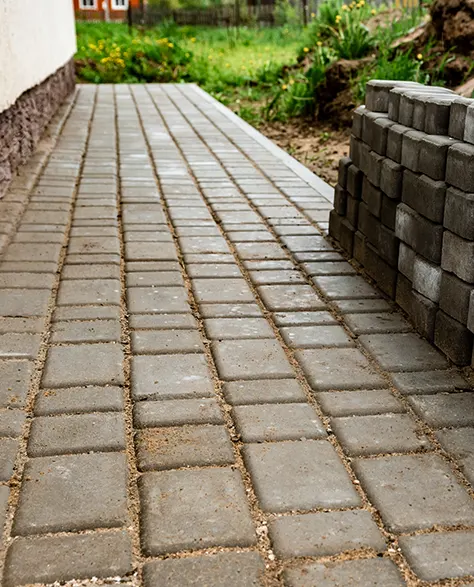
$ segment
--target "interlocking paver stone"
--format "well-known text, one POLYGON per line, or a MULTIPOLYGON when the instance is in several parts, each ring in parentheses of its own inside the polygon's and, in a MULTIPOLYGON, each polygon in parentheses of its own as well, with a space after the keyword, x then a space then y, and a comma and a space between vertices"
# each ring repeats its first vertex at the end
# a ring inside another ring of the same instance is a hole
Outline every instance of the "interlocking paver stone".
POLYGON ((18 440, 11 438, 0 438, 0 481, 8 482, 13 473, 14 464, 18 449, 18 440))
POLYGON ((406 584, 397 568, 392 561, 379 559, 365 559, 352 561, 321 563, 314 563, 297 568, 288 569, 284 575, 288 587, 340 587, 344 586, 359 587, 402 587, 406 584))
POLYGON ((407 452, 428 449, 430 445, 429 441, 419 428, 416 422, 409 414, 384 414, 383 415, 353 416, 336 418, 332 420, 332 426, 343 448, 351 455, 365 455, 394 452, 407 452))
POLYGON ((7 333, 3 334, 0 334, 0 359, 36 359, 37 353, 38 353, 41 341, 41 337, 39 334, 19 333, 7 333))
POLYGON ((224 468, 212 469, 149 472, 140 478, 140 491, 143 514, 142 519, 142 542, 145 552, 151 555, 194 549, 201 549, 217 546, 250 546, 255 543, 255 532, 246 500, 244 487, 238 471, 224 468))
POLYGON ((72 387, 84 385, 95 385, 122 384, 124 380, 122 363, 123 355, 119 345, 111 343, 68 345, 49 348, 44 374, 42 381, 43 387, 49 388, 66 387, 72 387))
POLYGON ((216 400, 212 398, 199 399, 159 401, 150 401, 140 402, 135 405, 134 412, 134 419, 136 424, 139 428, 144 427, 175 426, 190 424, 223 424, 224 421, 222 413, 216 400))
POLYGON ((125 575, 131 572, 133 568, 131 538, 125 531, 109 531, 84 535, 74 534, 58 536, 48 536, 29 538, 17 538, 10 547, 7 553, 4 581, 7 587, 36 583, 52 583, 92 577, 102 578, 125 575))
POLYGON ((296 310, 300 311, 309 310, 321 310, 325 309, 325 305, 309 285, 268 285, 258 287, 258 291, 261 296, 264 303, 270 311, 292 311, 296 310))
POLYGON ((474 503, 466 491, 456 480, 448 465, 438 455, 417 455, 389 456, 366 460, 360 460, 355 463, 355 470, 371 501, 380 512, 384 521, 390 530, 398 533, 409 532, 438 525, 453 526, 460 524, 472 525, 474 521, 474 503))
POLYGON ((33 363, 29 361, 11 360, 0 360, 0 380, 2 383, 0 386, 0 407, 23 407, 28 392, 30 380, 33 368, 33 363))
POLYGON ((272 338, 274 334, 268 322, 263 318, 215 318, 205 320, 205 325, 209 338, 221 340, 228 339, 244 339, 249 338, 253 339, 258 338, 272 338))
POLYGON ((290 347, 301 348, 341 347, 349 347, 354 346, 353 340, 349 337, 341 326, 335 325, 315 325, 305 326, 294 326, 281 328, 281 333, 285 341, 290 347))
POLYGON ((304 438, 321 438, 327 436, 322 423, 311 406, 307 404, 289 404, 271 404, 240 406, 234 407, 233 413, 237 428, 244 442, 259 442, 285 440, 296 440, 304 438))
POLYGON ((388 389, 383 389, 379 390, 344 391, 334 392, 320 392, 315 395, 324 412, 331 416, 353 416, 372 415, 386 413, 398 413, 406 411, 403 405, 388 389))
POLYGON ((123 391, 120 387, 108 386, 104 387, 90 386, 85 387, 62 389, 40 390, 36 398, 35 407, 35 414, 39 416, 42 415, 86 413, 91 412, 103 412, 122 411, 124 404, 123 391))
POLYGON ((213 389, 210 372, 205 357, 199 354, 150 356, 135 356, 132 361, 132 393, 136 399, 152 398, 161 399, 177 399, 211 397, 213 389))
POLYGON ((474 559, 472 555, 474 551, 474 532, 459 532, 439 533, 416 536, 400 537, 400 545, 409 563, 419 578, 425 581, 438 581, 444 579, 468 576, 474 575, 474 559))
POLYGON ((283 558, 310 556, 329 556, 357 549, 370 548, 378 552, 383 552, 386 548, 385 540, 367 511, 353 511, 309 513, 301 515, 292 515, 278 518, 270 524, 270 533, 276 554, 283 558))
POLYGON ((58 306, 67 305, 87 305, 96 304, 102 305, 111 304, 120 305, 120 283, 118 280, 106 279, 86 280, 78 279, 76 280, 65 280, 61 282, 58 295, 58 306))
MULTIPOLYGON (((0 289, 0 315, 5 316, 43 316, 46 314, 48 305, 51 295, 50 289, 0 289)), ((12 281, 16 281, 14 276, 12 281)))
POLYGON ((230 381, 225 383, 223 387, 224 395, 229 403, 235 405, 255 404, 278 403, 286 403, 305 402, 306 398, 305 394, 301 386, 296 379, 285 379, 271 380, 230 381))
POLYGON ((448 429, 437 432, 437 437, 441 445, 446 451, 457 459, 464 473, 471 484, 474 484, 474 428, 458 428, 456 429, 448 429))
POLYGON ((234 340, 214 341, 213 347, 217 368, 221 378, 225 380, 279 378, 292 377, 293 371, 280 344, 274 339, 247 339, 245 340, 234 340))
POLYGON ((92 453, 38 458, 28 461, 24 472, 25 480, 21 490, 18 509, 13 528, 14 535, 27 535, 51 532, 84 530, 99 527, 114 527, 123 525, 127 520, 127 473, 126 458, 123 453, 92 453))
POLYGON ((217 554, 196 556, 185 558, 156 561, 144 565, 144 581, 145 587, 153 587, 157 585, 165 585, 169 587, 197 586, 216 587, 259 587, 263 578, 264 570, 264 562, 257 552, 229 552, 217 554))
POLYGON ((459 393, 444 393, 433 395, 418 395, 409 398, 409 402, 417 414, 431 426, 435 428, 439 428, 457 426, 474 426, 474 394, 466 391, 459 393))
POLYGON ((119 342, 121 335, 121 329, 119 321, 107 320, 99 320, 95 321, 67 322, 57 322, 54 324, 50 339, 52 343, 95 342, 119 342))
POLYGON ((137 354, 165 354, 186 353, 203 352, 204 348, 198 330, 138 330, 132 332, 131 340, 133 352, 137 354))
POLYGON ((254 302, 254 297, 246 282, 243 278, 213 279, 215 278, 195 278, 193 281, 193 287, 198 303, 231 303, 254 302))
POLYGON ((343 465, 332 446, 325 440, 308 440, 306 441, 290 441, 260 444, 249 444, 244 447, 244 458, 251 475, 260 504, 264 511, 283 512, 296 509, 305 510, 316 508, 336 508, 356 506, 360 504, 360 498, 355 490, 343 465))
POLYGON ((188 299, 186 291, 184 287, 151 287, 145 288, 139 287, 129 288, 127 293, 128 305, 130 312, 138 314, 151 313, 189 313, 189 308, 188 299))

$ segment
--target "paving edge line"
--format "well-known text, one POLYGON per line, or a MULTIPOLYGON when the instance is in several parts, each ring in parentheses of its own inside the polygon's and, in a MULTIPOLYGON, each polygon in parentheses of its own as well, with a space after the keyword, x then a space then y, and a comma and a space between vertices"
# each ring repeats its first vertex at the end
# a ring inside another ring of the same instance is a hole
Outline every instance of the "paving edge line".
POLYGON ((264 135, 206 92, 196 84, 187 84, 194 87, 197 93, 205 100, 213 104, 217 109, 267 150, 284 162, 293 171, 310 186, 317 190, 319 194, 331 203, 334 201, 334 189, 319 177, 264 135))

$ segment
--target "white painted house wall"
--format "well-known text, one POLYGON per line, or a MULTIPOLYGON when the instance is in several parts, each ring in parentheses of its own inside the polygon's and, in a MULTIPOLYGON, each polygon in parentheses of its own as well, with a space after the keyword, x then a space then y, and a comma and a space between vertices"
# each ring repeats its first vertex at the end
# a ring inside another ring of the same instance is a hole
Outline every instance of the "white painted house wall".
POLYGON ((76 49, 73 5, 72 0, 0 0, 0 113, 11 106, 22 93, 40 83, 69 61, 76 49))

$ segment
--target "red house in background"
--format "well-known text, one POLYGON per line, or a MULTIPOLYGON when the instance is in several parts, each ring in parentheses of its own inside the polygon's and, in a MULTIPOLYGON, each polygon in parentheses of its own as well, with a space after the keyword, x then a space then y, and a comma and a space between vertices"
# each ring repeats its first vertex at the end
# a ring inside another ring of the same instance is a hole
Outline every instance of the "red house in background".
POLYGON ((139 8, 142 0, 73 0, 74 8, 76 14, 76 18, 87 20, 126 20, 126 12, 130 4, 132 8, 139 8))

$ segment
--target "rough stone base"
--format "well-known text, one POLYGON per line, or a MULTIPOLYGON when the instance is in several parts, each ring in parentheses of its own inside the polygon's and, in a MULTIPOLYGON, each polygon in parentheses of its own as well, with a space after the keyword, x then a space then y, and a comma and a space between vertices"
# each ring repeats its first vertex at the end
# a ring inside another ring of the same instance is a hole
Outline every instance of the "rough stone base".
POLYGON ((0 199, 4 195, 17 167, 26 162, 32 154, 46 127, 62 102, 73 91, 75 84, 75 75, 73 58, 67 64, 48 77, 45 81, 22 94, 11 107, 0 113, 0 199))

